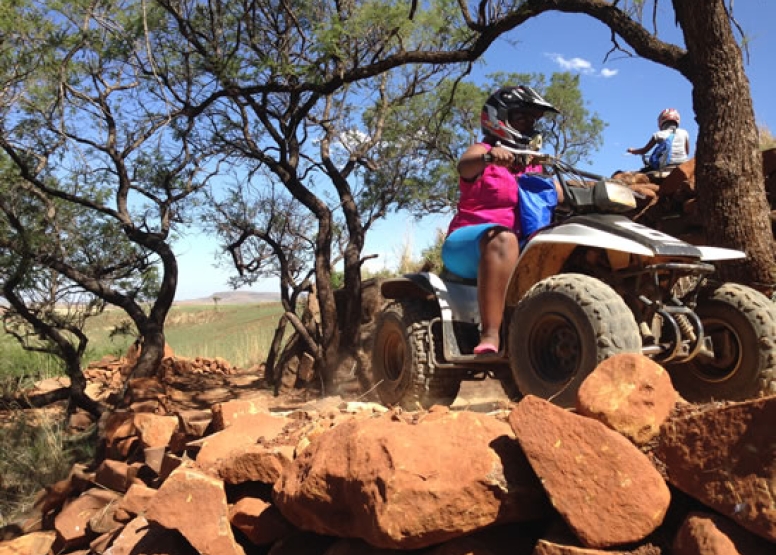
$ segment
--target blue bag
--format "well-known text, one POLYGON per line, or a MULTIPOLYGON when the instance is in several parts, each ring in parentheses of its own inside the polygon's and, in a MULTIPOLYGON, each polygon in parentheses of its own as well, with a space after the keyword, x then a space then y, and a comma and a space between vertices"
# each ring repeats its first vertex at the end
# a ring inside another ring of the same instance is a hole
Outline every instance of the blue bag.
POLYGON ((551 223, 554 210, 558 203, 558 197, 554 181, 551 177, 533 173, 526 173, 517 177, 519 201, 518 205, 521 227, 521 238, 526 238, 531 234, 539 229, 545 227, 551 223))
POLYGON ((667 138, 656 145, 651 153, 649 157, 649 167, 654 170, 658 170, 671 163, 671 150, 674 137, 674 131, 667 138))

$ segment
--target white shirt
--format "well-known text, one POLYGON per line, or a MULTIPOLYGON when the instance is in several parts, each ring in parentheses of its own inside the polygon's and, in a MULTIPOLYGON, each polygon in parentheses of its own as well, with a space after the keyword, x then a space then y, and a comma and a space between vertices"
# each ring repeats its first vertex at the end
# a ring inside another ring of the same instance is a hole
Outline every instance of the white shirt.
POLYGON ((685 129, 672 127, 658 131, 651 136, 657 144, 669 139, 672 133, 674 136, 671 145, 670 151, 668 155, 661 164, 661 166, 681 164, 689 159, 686 146, 689 141, 689 135, 685 129))

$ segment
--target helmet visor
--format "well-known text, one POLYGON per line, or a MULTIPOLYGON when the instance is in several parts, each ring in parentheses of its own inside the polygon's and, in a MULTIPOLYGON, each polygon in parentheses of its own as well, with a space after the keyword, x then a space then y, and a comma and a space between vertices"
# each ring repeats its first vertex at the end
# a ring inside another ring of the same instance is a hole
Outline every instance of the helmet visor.
POLYGON ((540 110, 530 109, 514 109, 509 112, 508 122, 510 126, 521 131, 534 129, 533 128, 535 124, 544 114, 544 112, 540 110))

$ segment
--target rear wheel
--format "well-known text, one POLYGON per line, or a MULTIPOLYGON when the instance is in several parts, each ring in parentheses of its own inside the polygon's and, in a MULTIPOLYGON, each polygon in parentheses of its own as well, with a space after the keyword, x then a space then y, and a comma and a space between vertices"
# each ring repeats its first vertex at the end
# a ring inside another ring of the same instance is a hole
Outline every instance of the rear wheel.
POLYGON ((668 366, 675 387, 684 398, 693 402, 705 402, 713 400, 744 400, 776 392, 776 308, 771 300, 756 290, 739 284, 727 283, 705 293, 699 300, 696 312, 702 323, 705 335, 712 339, 713 354, 701 354, 689 362, 668 366))
POLYGON ((397 301, 389 304, 384 308, 377 321, 371 367, 374 387, 382 403, 391 406, 400 406, 409 410, 425 409, 435 404, 451 405, 460 391, 461 376, 458 371, 451 369, 440 370, 435 367, 432 356, 434 345, 430 322, 436 314, 433 306, 397 301))
POLYGON ((638 325, 623 299, 608 285, 590 276, 579 274, 560 274, 541 281, 530 289, 516 307, 510 323, 509 336, 510 365, 517 387, 523 395, 534 395, 547 399, 560 406, 569 408, 575 406, 577 391, 583 381, 600 362, 617 353, 641 351, 641 338, 638 325))

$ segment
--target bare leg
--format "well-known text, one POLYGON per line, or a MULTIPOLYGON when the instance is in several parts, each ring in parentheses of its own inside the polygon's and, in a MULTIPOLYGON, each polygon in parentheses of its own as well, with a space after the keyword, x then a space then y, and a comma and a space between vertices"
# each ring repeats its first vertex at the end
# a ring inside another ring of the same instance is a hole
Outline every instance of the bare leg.
POLYGON ((498 350, 500 346, 499 333, 502 321, 507 286, 518 259, 519 253, 519 247, 516 235, 506 228, 493 228, 484 235, 480 244, 481 255, 479 263, 478 276, 478 297, 482 330, 477 350, 483 349, 485 344, 490 344, 498 350))

